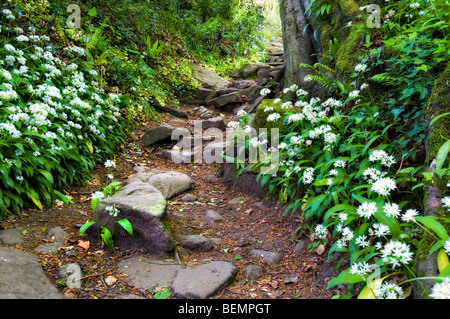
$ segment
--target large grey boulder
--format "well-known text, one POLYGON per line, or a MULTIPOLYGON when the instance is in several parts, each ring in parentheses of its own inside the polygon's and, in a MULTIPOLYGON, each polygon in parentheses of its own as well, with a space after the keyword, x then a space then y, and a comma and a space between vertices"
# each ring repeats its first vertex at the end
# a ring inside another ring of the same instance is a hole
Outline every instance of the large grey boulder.
POLYGON ((11 248, 4 247, 0 247, 0 299, 61 299, 62 295, 58 291, 52 284, 47 277, 38 261, 38 257, 32 254, 11 248))
POLYGON ((235 106, 237 104, 243 103, 240 92, 234 92, 228 94, 222 95, 208 101, 207 103, 207 107, 213 107, 221 109, 227 107, 235 106))
POLYGON ((162 125, 151 129, 146 131, 143 136, 143 142, 144 146, 150 146, 155 144, 158 143, 166 141, 170 141, 172 136, 172 132, 177 128, 169 125, 164 124, 162 125))
POLYGON ((201 265, 191 269, 187 268, 179 270, 172 284, 172 288, 175 298, 194 299, 205 299, 212 296, 230 284, 235 278, 237 271, 236 267, 232 263, 221 261, 217 261, 201 265))
POLYGON ((165 173, 159 174, 151 175, 147 181, 148 184, 153 186, 161 192, 165 199, 169 199, 177 195, 185 192, 193 188, 194 184, 193 180, 187 175, 182 173, 173 171, 170 171, 165 173))
MULTIPOLYGON (((185 192, 191 189, 194 185, 193 180, 186 174, 174 171, 170 171, 165 173, 153 174, 145 173, 143 172, 130 176, 125 183, 127 185, 136 182, 141 182, 149 185, 153 187, 161 193, 165 199, 169 199, 177 195, 185 192)), ((176 152, 174 151, 168 151, 171 152, 176 152)))
POLYGON ((188 64, 192 70, 192 72, 194 77, 201 85, 204 88, 212 90, 219 90, 224 88, 228 85, 228 81, 222 77, 208 70, 203 67, 193 63, 188 64))
POLYGON ((110 197, 100 201, 98 206, 99 220, 100 224, 112 229, 113 219, 107 212, 106 207, 114 205, 120 212, 117 217, 119 220, 125 218, 129 220, 133 228, 133 234, 132 236, 127 233, 119 226, 114 235, 116 244, 122 249, 130 249, 134 248, 143 249, 149 253, 166 255, 174 250, 175 245, 170 231, 167 225, 166 199, 160 191, 150 184, 140 181, 135 181, 119 189, 117 193, 110 197))

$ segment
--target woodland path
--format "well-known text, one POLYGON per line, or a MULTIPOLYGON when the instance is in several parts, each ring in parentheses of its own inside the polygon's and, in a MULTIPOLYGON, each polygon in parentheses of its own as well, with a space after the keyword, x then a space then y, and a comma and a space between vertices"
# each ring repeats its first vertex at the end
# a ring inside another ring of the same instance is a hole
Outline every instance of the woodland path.
MULTIPOLYGON (((162 123, 145 123, 131 134, 122 152, 116 156, 115 180, 124 181, 135 172, 135 166, 144 166, 164 172, 173 171, 184 173, 194 181, 195 187, 189 192, 196 201, 184 201, 185 193, 171 199, 167 208, 170 229, 174 235, 200 235, 207 238, 214 238, 211 249, 204 251, 196 249, 177 249, 177 255, 160 261, 180 264, 182 268, 194 268, 214 261, 225 261, 237 267, 234 280, 211 297, 223 299, 256 299, 283 298, 328 299, 339 292, 340 287, 327 290, 328 281, 338 273, 327 260, 326 252, 308 250, 309 238, 296 231, 302 222, 299 217, 286 215, 278 203, 267 196, 259 197, 248 195, 235 185, 225 182, 219 175, 220 165, 204 163, 177 164, 161 155, 166 151, 173 149, 173 143, 159 144, 146 147, 142 143, 142 137, 147 129, 165 124, 192 129, 195 120, 200 120, 198 113, 193 112, 193 105, 183 104, 179 109, 187 113, 189 118, 179 118, 167 113, 162 114, 162 123), (209 210, 219 211, 223 219, 213 224, 205 219, 205 213, 209 210), (255 250, 276 253, 280 258, 275 261, 269 261, 254 253, 255 250)), ((34 209, 24 210, 20 217, 12 216, 0 223, 0 247, 14 248, 35 255, 45 274, 63 297, 76 299, 153 298, 163 291, 161 287, 150 289, 135 285, 121 266, 128 261, 140 263, 147 255, 139 250, 122 251, 118 249, 112 254, 99 242, 85 239, 78 234, 79 226, 92 216, 90 205, 90 195, 105 183, 107 171, 101 164, 94 171, 93 180, 86 185, 75 185, 61 190, 72 199, 73 204, 66 206, 61 205, 41 211, 34 209), (76 262, 82 270, 82 288, 69 288, 62 279, 61 266, 76 262), (55 251, 48 253, 36 248, 51 244, 57 240, 48 233, 57 226, 67 234, 55 251), (16 240, 7 240, 5 233, 16 231, 16 240)), ((221 117, 226 124, 236 116, 234 112, 210 109, 211 117, 221 117)))

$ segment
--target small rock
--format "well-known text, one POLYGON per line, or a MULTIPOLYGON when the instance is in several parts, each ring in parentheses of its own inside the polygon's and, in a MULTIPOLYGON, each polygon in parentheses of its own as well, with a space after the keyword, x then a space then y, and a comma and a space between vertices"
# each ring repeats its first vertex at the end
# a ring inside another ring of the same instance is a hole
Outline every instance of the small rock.
POLYGON ((277 264, 281 261, 282 257, 279 253, 272 252, 261 250, 252 250, 251 249, 250 254, 261 257, 267 262, 270 264, 277 264))
POLYGON ((253 202, 252 208, 256 209, 257 210, 264 210, 266 207, 263 202, 255 202, 254 204, 253 202))
POLYGON ((285 284, 289 284, 298 282, 298 276, 296 277, 292 277, 284 279, 283 282, 285 284))
POLYGON ((134 172, 139 173, 145 173, 148 169, 149 171, 149 167, 145 166, 137 165, 139 166, 135 166, 133 169, 134 172))
POLYGON ((183 196, 180 200, 180 201, 185 202, 193 202, 197 200, 197 199, 194 195, 190 194, 187 194, 183 196))
POLYGON ((228 202, 229 205, 237 205, 242 204, 243 200, 244 202, 246 198, 244 197, 237 197, 229 201, 228 202))
POLYGON ((300 241, 295 245, 293 250, 296 254, 300 254, 304 252, 305 251, 307 247, 307 243, 303 240, 300 241))
POLYGON ((38 252, 53 254, 57 252, 61 246, 63 246, 65 243, 66 238, 68 238, 68 234, 65 230, 58 226, 51 229, 48 233, 46 237, 49 242, 38 246, 37 248, 36 246, 36 251, 40 251, 38 252))
POLYGON ((262 277, 263 273, 263 270, 261 266, 250 264, 252 265, 248 265, 245 269, 245 276, 250 280, 256 280, 262 277))
POLYGON ((178 235, 177 237, 179 244, 183 247, 187 249, 198 251, 208 251, 212 249, 213 247, 211 241, 207 238, 203 236, 199 235, 178 235))
POLYGON ((223 118, 221 117, 217 117, 213 118, 210 118, 202 121, 202 128, 205 129, 216 128, 220 130, 222 130, 226 128, 226 126, 223 118))
POLYGON ((215 225, 219 223, 223 220, 223 218, 220 214, 213 210, 208 210, 204 218, 205 222, 206 222, 211 225, 215 225))
POLYGON ((61 267, 59 271, 61 277, 65 279, 66 284, 68 288, 73 288, 77 289, 81 288, 81 282, 82 274, 80 266, 76 263, 70 263, 61 267))
POLYGON ((323 244, 320 244, 316 249, 316 253, 319 255, 321 255, 325 252, 325 248, 323 244))

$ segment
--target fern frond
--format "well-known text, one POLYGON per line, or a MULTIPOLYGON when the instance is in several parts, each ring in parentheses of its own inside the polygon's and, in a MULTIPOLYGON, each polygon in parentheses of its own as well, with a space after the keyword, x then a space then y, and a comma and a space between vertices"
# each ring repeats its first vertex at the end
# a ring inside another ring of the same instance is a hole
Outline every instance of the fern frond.
POLYGON ((108 21, 108 18, 105 18, 99 28, 97 28, 86 47, 86 50, 89 51, 96 48, 98 42, 102 36, 105 28, 108 21))
POLYGON ((56 28, 57 36, 60 40, 61 41, 65 44, 67 43, 67 38, 66 38, 64 30, 62 26, 58 20, 56 20, 56 28))

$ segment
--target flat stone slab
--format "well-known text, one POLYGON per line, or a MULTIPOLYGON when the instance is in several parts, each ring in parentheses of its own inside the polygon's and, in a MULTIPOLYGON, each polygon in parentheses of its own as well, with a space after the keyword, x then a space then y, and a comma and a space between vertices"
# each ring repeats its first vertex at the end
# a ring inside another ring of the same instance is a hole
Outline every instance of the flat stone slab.
POLYGON ((124 274, 128 275, 126 281, 132 285, 147 290, 153 287, 170 287, 177 273, 182 267, 178 264, 153 259, 145 257, 134 256, 129 259, 119 262, 119 268, 124 274))
POLYGON ((22 233, 23 228, 21 227, 18 227, 9 229, 1 230, 0 233, 0 240, 3 244, 8 245, 14 245, 19 244, 23 242, 23 238, 22 233))
POLYGON ((172 289, 174 297, 188 299, 205 299, 212 296, 230 284, 235 278, 237 270, 235 266, 229 262, 219 261, 204 264, 192 269, 186 268, 179 270, 172 284, 172 289))
POLYGON ((12 248, 0 247, 0 299, 62 299, 62 296, 52 284, 45 274, 35 255, 12 248))

